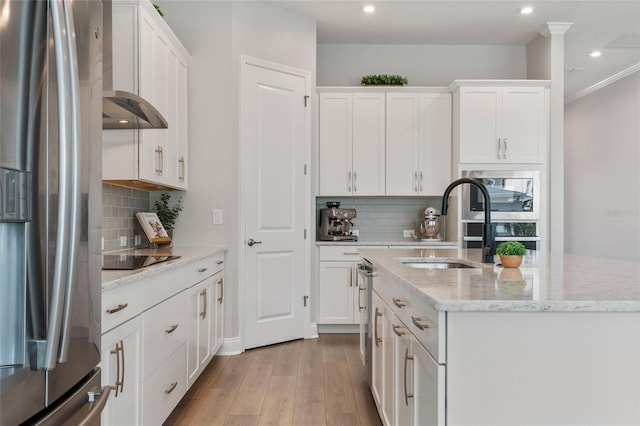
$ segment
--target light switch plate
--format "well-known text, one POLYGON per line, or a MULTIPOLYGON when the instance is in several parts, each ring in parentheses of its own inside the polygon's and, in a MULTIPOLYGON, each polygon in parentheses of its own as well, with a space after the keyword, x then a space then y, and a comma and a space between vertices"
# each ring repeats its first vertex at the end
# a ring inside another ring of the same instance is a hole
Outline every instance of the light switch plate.
POLYGON ((212 224, 215 225, 219 225, 223 224, 222 211, 222 209, 213 209, 212 212, 212 224))
POLYGON ((125 247, 127 244, 127 237, 125 236, 120 236, 120 245, 121 247, 125 247))

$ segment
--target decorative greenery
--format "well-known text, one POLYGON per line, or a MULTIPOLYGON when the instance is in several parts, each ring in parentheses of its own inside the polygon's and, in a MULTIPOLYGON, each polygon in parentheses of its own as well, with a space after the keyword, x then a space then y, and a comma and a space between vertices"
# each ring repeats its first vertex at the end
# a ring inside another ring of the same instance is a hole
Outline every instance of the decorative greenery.
POLYGON ((403 85, 408 84, 407 78, 399 75, 368 75, 362 77, 361 84, 364 85, 403 85))
POLYGON ((524 256, 526 253, 526 247, 521 243, 517 241, 504 241, 497 246, 496 251, 496 255, 501 255, 524 256))
POLYGON ((171 207, 171 194, 167 193, 163 193, 158 201, 156 199, 155 207, 158 217, 166 230, 169 231, 174 229, 175 224, 180 212, 183 210, 182 197, 171 207))
POLYGON ((164 14, 160 8, 159 5, 155 4, 153 4, 154 8, 156 9, 160 16, 164 18, 164 14))

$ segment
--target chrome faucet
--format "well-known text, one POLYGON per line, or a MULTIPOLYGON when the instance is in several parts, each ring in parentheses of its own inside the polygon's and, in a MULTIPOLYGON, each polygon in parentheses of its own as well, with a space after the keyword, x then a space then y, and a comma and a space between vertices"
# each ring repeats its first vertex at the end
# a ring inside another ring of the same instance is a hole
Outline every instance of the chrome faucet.
POLYGON ((491 209, 489 193, 484 185, 479 180, 471 178, 461 178, 454 181, 444 190, 441 215, 447 215, 449 196, 452 190, 459 185, 467 183, 477 187, 482 193, 484 201, 484 219, 483 242, 483 250, 484 258, 483 263, 494 263, 494 257, 496 250, 494 236, 491 227, 491 209))

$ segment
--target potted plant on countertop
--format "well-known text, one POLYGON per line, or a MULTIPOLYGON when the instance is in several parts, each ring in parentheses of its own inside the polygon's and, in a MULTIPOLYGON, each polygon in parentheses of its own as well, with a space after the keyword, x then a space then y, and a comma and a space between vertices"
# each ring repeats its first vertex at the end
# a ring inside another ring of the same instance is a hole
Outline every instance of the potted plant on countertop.
POLYGON ((517 268, 520 266, 523 257, 526 253, 526 247, 521 243, 517 241, 505 241, 496 246, 496 253, 500 258, 501 264, 506 268, 517 268))
POLYGON ((167 233, 172 237, 174 226, 179 214, 183 210, 182 199, 181 197, 175 204, 171 205, 171 194, 167 193, 162 193, 160 199, 155 201, 155 207, 156 213, 167 233))

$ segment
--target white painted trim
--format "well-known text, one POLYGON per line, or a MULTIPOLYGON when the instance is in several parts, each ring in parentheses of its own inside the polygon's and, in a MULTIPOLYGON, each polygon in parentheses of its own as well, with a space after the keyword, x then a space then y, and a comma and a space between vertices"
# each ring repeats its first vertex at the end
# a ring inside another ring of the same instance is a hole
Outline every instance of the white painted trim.
POLYGON ((357 334, 360 332, 360 328, 359 324, 318 324, 318 332, 321 333, 334 334, 332 333, 347 334, 357 334))
POLYGON ((306 337, 304 337, 310 339, 313 338, 318 338, 319 336, 318 334, 317 323, 311 323, 308 328, 308 333, 306 337))
MULTIPOLYGON (((244 338, 245 334, 244 310, 245 290, 245 276, 244 272, 245 260, 245 240, 246 240, 244 195, 246 182, 245 163, 243 162, 245 146, 243 127, 243 82, 245 81, 244 72, 246 65, 254 66, 299 77, 305 79, 305 91, 308 96, 312 96, 311 83, 312 72, 245 55, 240 55, 239 79, 239 105, 238 116, 239 164, 238 168, 240 187, 239 205, 240 219, 240 232, 238 257, 239 261, 238 268, 239 301, 238 305, 239 313, 239 353, 243 352, 245 348, 244 338)), ((305 157, 305 163, 311 165, 311 106, 305 113, 305 136, 307 143, 305 157)), ((308 273, 303 294, 311 295, 311 248, 308 243, 305 247, 306 254, 305 259, 305 269, 308 273)), ((306 337, 310 329, 311 319, 310 304, 308 304, 304 316, 303 330, 301 337, 306 337)), ((305 226, 308 238, 311 234, 310 230, 313 226, 311 220, 311 207, 308 202, 305 208, 305 226)), ((311 174, 307 172, 305 185, 306 199, 311 199, 311 174)))
POLYGON ((565 98, 565 105, 587 95, 607 86, 636 72, 640 71, 640 62, 634 65, 605 79, 576 93, 565 98))
POLYGON ((478 87, 497 87, 495 86, 504 87, 550 87, 551 81, 549 80, 501 80, 495 79, 497 80, 454 80, 448 87, 449 91, 453 92, 459 88, 467 86, 478 87))
POLYGON ((240 336, 230 338, 225 338, 221 347, 215 355, 216 356, 225 356, 236 355, 244 352, 241 342, 240 336))

